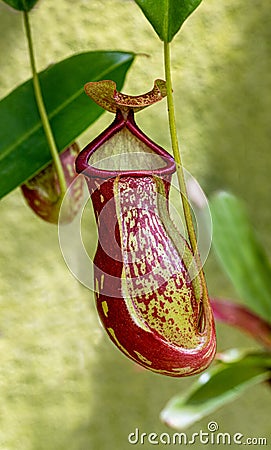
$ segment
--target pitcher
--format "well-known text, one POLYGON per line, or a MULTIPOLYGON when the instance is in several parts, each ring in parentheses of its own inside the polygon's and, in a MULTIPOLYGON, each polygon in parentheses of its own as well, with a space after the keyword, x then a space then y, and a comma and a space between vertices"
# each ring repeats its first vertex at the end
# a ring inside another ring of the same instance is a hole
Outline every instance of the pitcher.
POLYGON ((136 97, 126 96, 117 92, 114 82, 87 83, 86 91, 97 103, 116 114, 114 122, 82 151, 77 158, 77 171, 84 174, 92 200, 98 229, 98 245, 94 261, 95 292, 97 308, 102 323, 111 340, 125 355, 145 368, 157 373, 175 377, 190 375, 200 372, 210 364, 215 352, 215 332, 211 307, 208 300, 204 299, 199 279, 196 275, 198 270, 189 244, 176 228, 170 217, 168 201, 171 177, 176 169, 173 157, 146 136, 135 123, 134 112, 162 98, 165 94, 163 82, 159 79, 150 93, 136 97))

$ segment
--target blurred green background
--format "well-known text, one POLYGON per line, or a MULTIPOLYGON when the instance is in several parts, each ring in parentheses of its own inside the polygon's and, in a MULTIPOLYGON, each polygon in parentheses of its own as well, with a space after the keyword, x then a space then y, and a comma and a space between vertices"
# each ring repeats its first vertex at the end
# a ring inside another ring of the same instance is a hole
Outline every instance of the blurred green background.
MULTIPOLYGON (((18 189, 2 200, 0 205, 1 267, 0 366, 0 450, 125 450, 129 448, 127 437, 137 427, 142 432, 172 432, 159 422, 159 412, 171 396, 186 389, 194 379, 171 379, 138 369, 113 346, 101 328, 96 313, 92 293, 77 282, 66 267, 58 245, 57 228, 39 220, 26 206, 18 189)), ((269 255, 271 251, 270 218, 271 129, 270 124, 271 94, 271 7, 267 0, 247 2, 240 0, 203 0, 201 5, 185 24, 172 45, 173 79, 178 127, 185 166, 198 180, 208 196, 217 190, 226 189, 238 195, 246 202, 251 219, 269 255)), ((87 50, 126 50, 140 53, 127 78, 124 92, 138 94, 150 89, 155 78, 164 78, 162 61, 163 49, 154 32, 135 3, 128 0, 57 0, 41 0, 31 14, 39 70, 72 54, 87 50)), ((27 49, 23 31, 21 15, 0 2, 0 97, 4 97, 16 86, 30 77, 27 49)), ((238 401, 209 416, 218 423, 220 431, 232 433, 239 432, 247 436, 270 437, 270 393, 267 385, 254 388, 238 401)), ((147 134, 165 148, 170 149, 165 100, 137 115, 137 122, 147 134)), ((211 253, 205 268, 211 295, 236 299, 236 294, 211 253)), ((235 346, 256 347, 253 341, 236 330, 217 325, 219 350, 235 346)), ((78 140, 82 147, 112 120, 111 114, 106 114, 78 140)), ((96 233, 90 212, 90 221, 85 225, 90 245, 94 246, 96 233)), ((207 430, 208 418, 189 429, 188 433, 207 430)), ((154 446, 146 443, 143 448, 150 449, 154 446)), ((204 447, 216 448, 211 444, 204 447)))

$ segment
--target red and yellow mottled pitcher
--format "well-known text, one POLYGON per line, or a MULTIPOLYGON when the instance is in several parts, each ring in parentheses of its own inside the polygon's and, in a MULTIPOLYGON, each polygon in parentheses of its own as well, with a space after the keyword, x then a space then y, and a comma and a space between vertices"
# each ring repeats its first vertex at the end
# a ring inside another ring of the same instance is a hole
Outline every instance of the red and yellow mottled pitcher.
POLYGON ((111 339, 126 356, 151 371, 174 377, 192 375, 205 369, 213 359, 216 345, 213 317, 209 302, 202 294, 199 277, 192 278, 191 274, 196 266, 190 246, 178 231, 170 218, 168 204, 171 176, 175 171, 175 160, 163 149, 152 141, 139 129, 134 120, 134 112, 164 97, 164 82, 158 80, 150 93, 136 97, 126 96, 117 92, 114 83, 109 81, 86 84, 86 91, 97 103, 116 114, 114 122, 79 154, 77 161, 77 171, 85 175, 94 208, 99 234, 98 246, 94 261, 95 292, 98 312, 104 327, 111 339))

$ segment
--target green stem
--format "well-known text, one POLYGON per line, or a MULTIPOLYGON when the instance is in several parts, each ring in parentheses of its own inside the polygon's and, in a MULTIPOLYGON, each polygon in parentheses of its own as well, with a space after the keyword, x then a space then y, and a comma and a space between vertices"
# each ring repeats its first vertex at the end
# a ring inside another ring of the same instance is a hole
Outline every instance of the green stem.
POLYGON ((60 189, 60 200, 64 197, 67 187, 62 165, 60 159, 59 155, 46 110, 44 103, 39 80, 35 61, 33 42, 32 38, 28 12, 24 11, 24 22, 29 51, 30 62, 32 71, 34 92, 37 105, 39 112, 45 135, 48 144, 58 177, 60 189))
POLYGON ((191 246, 199 271, 199 275, 203 292, 203 298, 207 300, 208 296, 207 287, 202 267, 198 250, 196 233, 194 228, 192 216, 188 198, 183 166, 178 141, 175 114, 174 102, 172 85, 171 70, 170 43, 164 42, 164 59, 167 93, 168 115, 171 139, 173 154, 175 160, 177 176, 180 190, 184 214, 188 235, 191 246))

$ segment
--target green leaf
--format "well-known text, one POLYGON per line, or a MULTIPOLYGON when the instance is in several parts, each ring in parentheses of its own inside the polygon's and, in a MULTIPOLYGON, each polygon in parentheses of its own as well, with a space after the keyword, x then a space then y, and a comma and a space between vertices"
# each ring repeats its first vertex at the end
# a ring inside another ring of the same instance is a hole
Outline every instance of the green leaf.
MULTIPOLYGON (((40 82, 46 108, 59 151, 65 148, 102 114, 103 110, 88 98, 84 91, 84 85, 88 82, 108 78, 115 81, 119 89, 122 87, 126 73, 133 61, 134 55, 130 53, 97 51, 78 54, 60 62, 40 73, 40 82)), ((0 198, 38 172, 51 161, 51 155, 45 139, 33 92, 32 79, 21 85, 0 102, 0 198)))
POLYGON ((227 403, 234 400, 242 394, 245 390, 254 385, 270 379, 271 358, 270 353, 246 354, 239 352, 237 349, 233 349, 229 352, 221 355, 222 360, 210 369, 203 373, 192 386, 187 393, 174 397, 169 402, 161 413, 161 419, 169 426, 178 430, 183 430, 227 403))
POLYGON ((173 38, 189 15, 198 7, 202 0, 135 0, 135 1, 141 9, 148 20, 151 24, 161 40, 165 42, 170 42, 173 38))
POLYGON ((2 0, 6 3, 12 7, 17 10, 24 11, 30 11, 34 6, 37 2, 39 0, 2 0))
POLYGON ((254 312, 271 324, 271 267, 265 251, 258 239, 250 222, 242 202, 235 197, 227 193, 220 193, 210 200, 210 205, 213 221, 213 243, 214 247, 222 266, 229 277, 239 295, 254 312))

